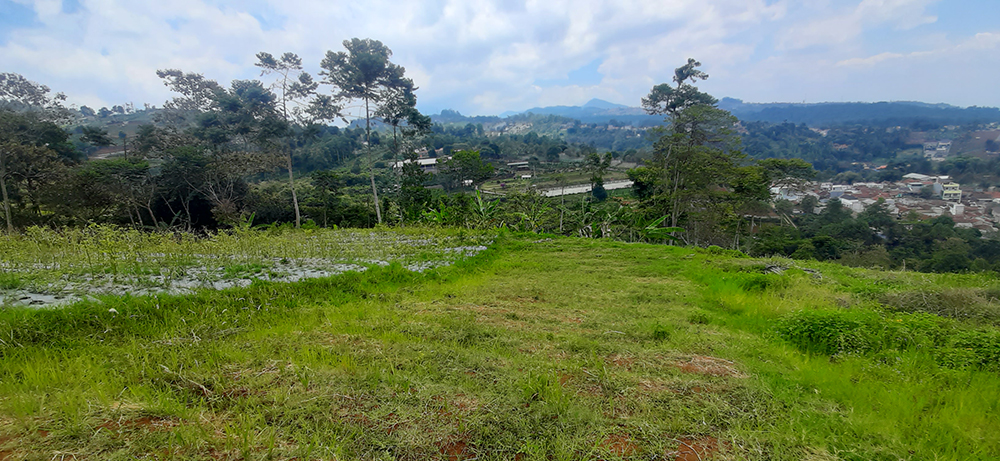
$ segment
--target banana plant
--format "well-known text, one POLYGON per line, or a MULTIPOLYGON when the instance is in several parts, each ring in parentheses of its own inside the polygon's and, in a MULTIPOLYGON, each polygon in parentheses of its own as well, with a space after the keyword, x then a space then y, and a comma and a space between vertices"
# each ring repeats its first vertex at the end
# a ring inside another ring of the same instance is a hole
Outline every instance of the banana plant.
POLYGON ((423 221, 439 225, 443 225, 447 223, 451 214, 447 210, 443 208, 439 210, 431 208, 423 212, 421 218, 423 221))
POLYGON ((667 217, 666 215, 649 223, 640 230, 641 235, 648 240, 669 240, 675 242, 681 242, 681 239, 671 234, 678 232, 684 232, 684 229, 679 227, 658 227, 667 217))
POLYGON ((497 227, 503 227, 503 221, 498 223, 497 215, 499 211, 499 206, 500 200, 483 200, 480 191, 476 190, 476 198, 473 209, 473 213, 471 227, 478 229, 487 229, 497 227))

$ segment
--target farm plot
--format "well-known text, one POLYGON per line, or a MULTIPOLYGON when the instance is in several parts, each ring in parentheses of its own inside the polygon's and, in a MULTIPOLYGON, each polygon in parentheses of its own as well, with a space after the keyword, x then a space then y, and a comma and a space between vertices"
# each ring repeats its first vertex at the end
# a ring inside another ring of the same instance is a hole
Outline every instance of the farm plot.
POLYGON ((155 294, 189 294, 201 289, 222 289, 247 286, 258 280, 292 282, 397 263, 412 271, 421 271, 446 265, 484 250, 495 237, 490 233, 381 230, 316 230, 292 233, 240 230, 200 237, 188 234, 146 233, 106 226, 55 231, 39 228, 30 229, 24 235, 0 237, 0 306, 53 306, 106 296, 139 296, 155 294))

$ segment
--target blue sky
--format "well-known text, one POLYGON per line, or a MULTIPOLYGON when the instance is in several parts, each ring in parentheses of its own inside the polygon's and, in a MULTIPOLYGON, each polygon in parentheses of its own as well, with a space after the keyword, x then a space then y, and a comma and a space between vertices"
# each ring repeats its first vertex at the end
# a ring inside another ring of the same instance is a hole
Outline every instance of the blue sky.
POLYGON ((314 74, 325 50, 341 50, 344 38, 369 37, 384 41, 417 84, 419 107, 426 113, 448 108, 477 116, 550 105, 581 105, 593 97, 635 106, 653 85, 670 80, 673 69, 694 56, 711 76, 699 86, 717 97, 730 96, 750 102, 802 102, 912 100, 959 105, 1000 106, 1000 1, 994 0, 480 0, 340 1, 318 0, 175 0, 170 2, 139 0, 0 0, 0 72, 15 72, 68 94, 72 103, 97 107, 125 103, 160 105, 171 96, 154 71, 171 67, 203 74, 222 83, 260 75, 253 65, 257 51, 298 53, 314 74))

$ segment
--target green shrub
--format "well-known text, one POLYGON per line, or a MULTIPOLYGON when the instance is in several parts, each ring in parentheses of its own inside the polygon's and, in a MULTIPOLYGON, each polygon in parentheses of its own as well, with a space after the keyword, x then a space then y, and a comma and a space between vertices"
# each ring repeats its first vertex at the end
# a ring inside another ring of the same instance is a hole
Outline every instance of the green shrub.
POLYGON ((941 367, 956 369, 964 369, 972 367, 978 364, 978 358, 973 350, 960 348, 947 347, 935 351, 935 360, 941 367))
POLYGON ((739 275, 736 279, 739 286, 742 290, 749 292, 761 292, 778 289, 783 289, 789 287, 789 280, 785 277, 778 275, 770 274, 744 273, 739 275))
POLYGON ((695 312, 688 317, 688 322, 692 324, 706 324, 710 323, 710 318, 706 313, 702 312, 695 312))
POLYGON ((864 354, 875 349, 880 345, 878 339, 872 336, 873 326, 881 320, 876 312, 857 310, 835 311, 803 310, 793 313, 779 322, 778 332, 781 336, 803 351, 832 355, 850 353, 864 354))
POLYGON ((939 290, 921 290, 886 293, 880 296, 878 300, 889 309, 902 312, 923 312, 953 319, 996 324, 1000 324, 1000 303, 995 302, 995 291, 970 288, 951 288, 939 290))
POLYGON ((11 290, 20 288, 24 286, 25 282, 21 278, 14 274, 10 273, 0 273, 0 290, 11 290))
POLYGON ((652 339, 656 341, 666 341, 670 339, 671 335, 671 329, 668 327, 657 323, 653 328, 652 335, 652 339))
POLYGON ((951 329, 948 322, 929 314, 907 315, 886 318, 874 311, 860 310, 845 310, 841 311, 800 311, 790 315, 782 320, 778 329, 779 334, 801 349, 807 351, 832 355, 844 353, 864 354, 887 350, 909 350, 919 348, 931 348, 944 346, 949 342, 951 329))
POLYGON ((881 355, 888 357, 892 355, 889 351, 901 351, 921 349, 933 350, 935 360, 939 366, 956 369, 975 368, 1000 372, 1000 332, 993 329, 959 330, 954 322, 929 314, 907 314, 885 317, 874 311, 858 310, 827 311, 817 310, 803 310, 792 314, 781 320, 777 329, 779 335, 803 351, 828 355, 847 354, 874 355, 874 359, 879 360, 881 355))
POLYGON ((746 254, 738 250, 734 250, 726 249, 720 247, 716 245, 712 245, 702 250, 700 250, 709 254, 719 256, 726 256, 734 258, 749 258, 746 254))
POLYGON ((991 370, 1000 370, 1000 332, 994 331, 972 330, 974 331, 966 331, 956 334, 952 343, 953 348, 957 350, 965 350, 962 354, 971 353, 973 357, 972 364, 984 369, 991 370))

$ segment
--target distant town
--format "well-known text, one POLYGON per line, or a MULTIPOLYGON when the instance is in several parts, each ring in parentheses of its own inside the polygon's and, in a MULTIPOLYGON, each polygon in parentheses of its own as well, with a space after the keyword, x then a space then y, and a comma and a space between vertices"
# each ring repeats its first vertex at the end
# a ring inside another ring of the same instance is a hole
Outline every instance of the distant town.
POLYGON ((882 200, 889 212, 900 218, 913 217, 924 219, 947 215, 951 217, 959 228, 975 228, 987 235, 993 235, 998 231, 997 224, 1000 220, 1000 192, 991 187, 987 190, 965 186, 951 180, 950 176, 934 176, 915 173, 903 175, 903 180, 892 182, 858 182, 851 184, 836 184, 832 182, 811 182, 800 188, 781 187, 771 188, 776 200, 788 200, 799 205, 806 196, 812 196, 818 199, 820 205, 812 210, 819 214, 830 200, 838 200, 854 213, 861 213, 868 207, 882 200))

